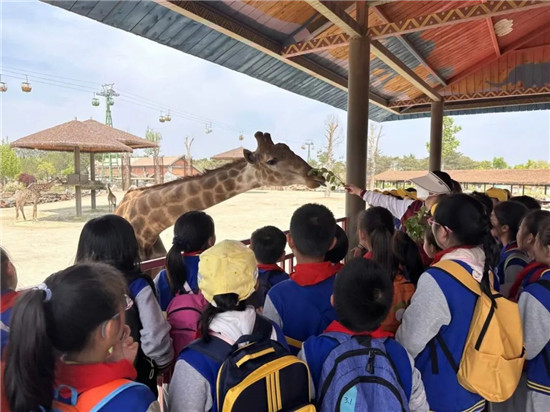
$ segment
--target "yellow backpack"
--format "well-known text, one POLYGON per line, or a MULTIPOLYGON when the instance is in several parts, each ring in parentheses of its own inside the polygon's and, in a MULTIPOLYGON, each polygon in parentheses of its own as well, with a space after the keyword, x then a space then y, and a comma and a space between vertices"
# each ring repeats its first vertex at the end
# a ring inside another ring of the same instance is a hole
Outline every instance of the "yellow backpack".
POLYGON ((450 260, 443 260, 433 266, 443 270, 455 278, 466 287, 478 296, 466 342, 458 370, 457 375, 459 383, 466 389, 479 395, 490 402, 502 402, 511 397, 518 385, 522 371, 525 358, 525 350, 523 344, 523 333, 518 305, 491 289, 495 303, 485 294, 481 292, 480 284, 457 262, 450 260))

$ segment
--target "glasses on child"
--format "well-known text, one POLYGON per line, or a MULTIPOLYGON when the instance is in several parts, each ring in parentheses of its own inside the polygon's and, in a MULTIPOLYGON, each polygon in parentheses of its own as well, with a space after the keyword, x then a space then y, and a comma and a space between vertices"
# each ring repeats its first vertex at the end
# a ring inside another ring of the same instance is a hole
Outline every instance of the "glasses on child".
POLYGON ((439 226, 445 229, 446 231, 451 232, 453 231, 448 227, 441 224, 435 221, 436 220, 432 217, 431 217, 429 218, 428 218, 427 222, 430 227, 437 226, 439 226))
MULTIPOLYGON (((108 320, 104 322, 103 322, 101 334, 104 339, 106 337, 105 333, 105 329, 107 324, 109 321, 117 319, 120 315, 121 312, 118 312, 108 320)), ((134 303, 132 299, 126 294, 124 294, 125 304, 124 312, 125 310, 125 312, 132 308, 134 303)))

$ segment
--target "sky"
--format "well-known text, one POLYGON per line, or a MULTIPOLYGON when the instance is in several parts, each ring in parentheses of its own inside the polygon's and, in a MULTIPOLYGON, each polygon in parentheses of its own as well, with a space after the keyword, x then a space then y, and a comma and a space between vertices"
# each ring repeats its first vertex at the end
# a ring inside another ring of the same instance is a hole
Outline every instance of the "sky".
MULTIPOLYGON (((166 155, 185 154, 185 136, 193 137, 192 156, 196 158, 208 157, 240 146, 255 149, 254 132, 258 130, 270 132, 274 141, 283 141, 305 158, 307 153, 302 147, 306 141, 312 141, 316 152, 324 147, 325 120, 330 114, 339 117, 342 136, 346 129, 346 112, 316 101, 289 92, 253 78, 51 5, 34 1, 0 1, 1 25, 1 79, 8 84, 8 91, 0 94, 0 136, 10 141, 73 119, 105 121, 105 105, 103 99, 99 107, 91 106, 93 91, 100 90, 102 84, 111 83, 120 94, 112 108, 113 123, 115 127, 143 137, 148 126, 163 135, 161 152, 166 155), (32 93, 21 93, 20 86, 26 75, 33 87, 32 93), (162 109, 164 113, 171 108, 172 122, 158 122, 162 109), (212 133, 205 133, 207 122, 212 124, 212 133), (238 140, 241 133, 245 140, 238 140)), ((529 160, 550 160, 550 111, 534 111, 530 112, 457 116, 454 121, 463 128, 458 135, 461 144, 458 150, 477 161, 502 157, 511 165, 529 160)), ((418 157, 427 156, 425 144, 429 139, 430 119, 382 122, 383 132, 380 147, 384 155, 399 156, 412 153, 418 157)), ((344 158, 345 144, 341 143, 337 149, 338 158, 344 158)))

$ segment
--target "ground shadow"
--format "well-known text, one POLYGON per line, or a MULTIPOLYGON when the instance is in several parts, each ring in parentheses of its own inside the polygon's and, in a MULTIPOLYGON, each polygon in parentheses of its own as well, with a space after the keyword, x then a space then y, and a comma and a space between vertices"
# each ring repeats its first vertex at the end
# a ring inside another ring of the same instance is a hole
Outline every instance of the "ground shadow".
POLYGON ((45 215, 39 216, 38 221, 43 222, 85 222, 91 219, 110 213, 108 205, 97 206, 93 211, 90 206, 82 206, 82 216, 78 217, 76 215, 76 210, 74 206, 61 208, 53 210, 44 211, 45 215))

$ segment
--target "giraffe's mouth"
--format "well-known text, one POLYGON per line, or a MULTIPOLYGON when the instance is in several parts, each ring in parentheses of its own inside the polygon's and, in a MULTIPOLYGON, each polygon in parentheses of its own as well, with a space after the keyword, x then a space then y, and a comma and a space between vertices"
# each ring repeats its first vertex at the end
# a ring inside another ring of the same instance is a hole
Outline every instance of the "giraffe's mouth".
POLYGON ((313 176, 309 178, 308 177, 306 184, 307 187, 311 189, 314 189, 319 187, 320 186, 325 186, 325 179, 321 176, 313 176))

